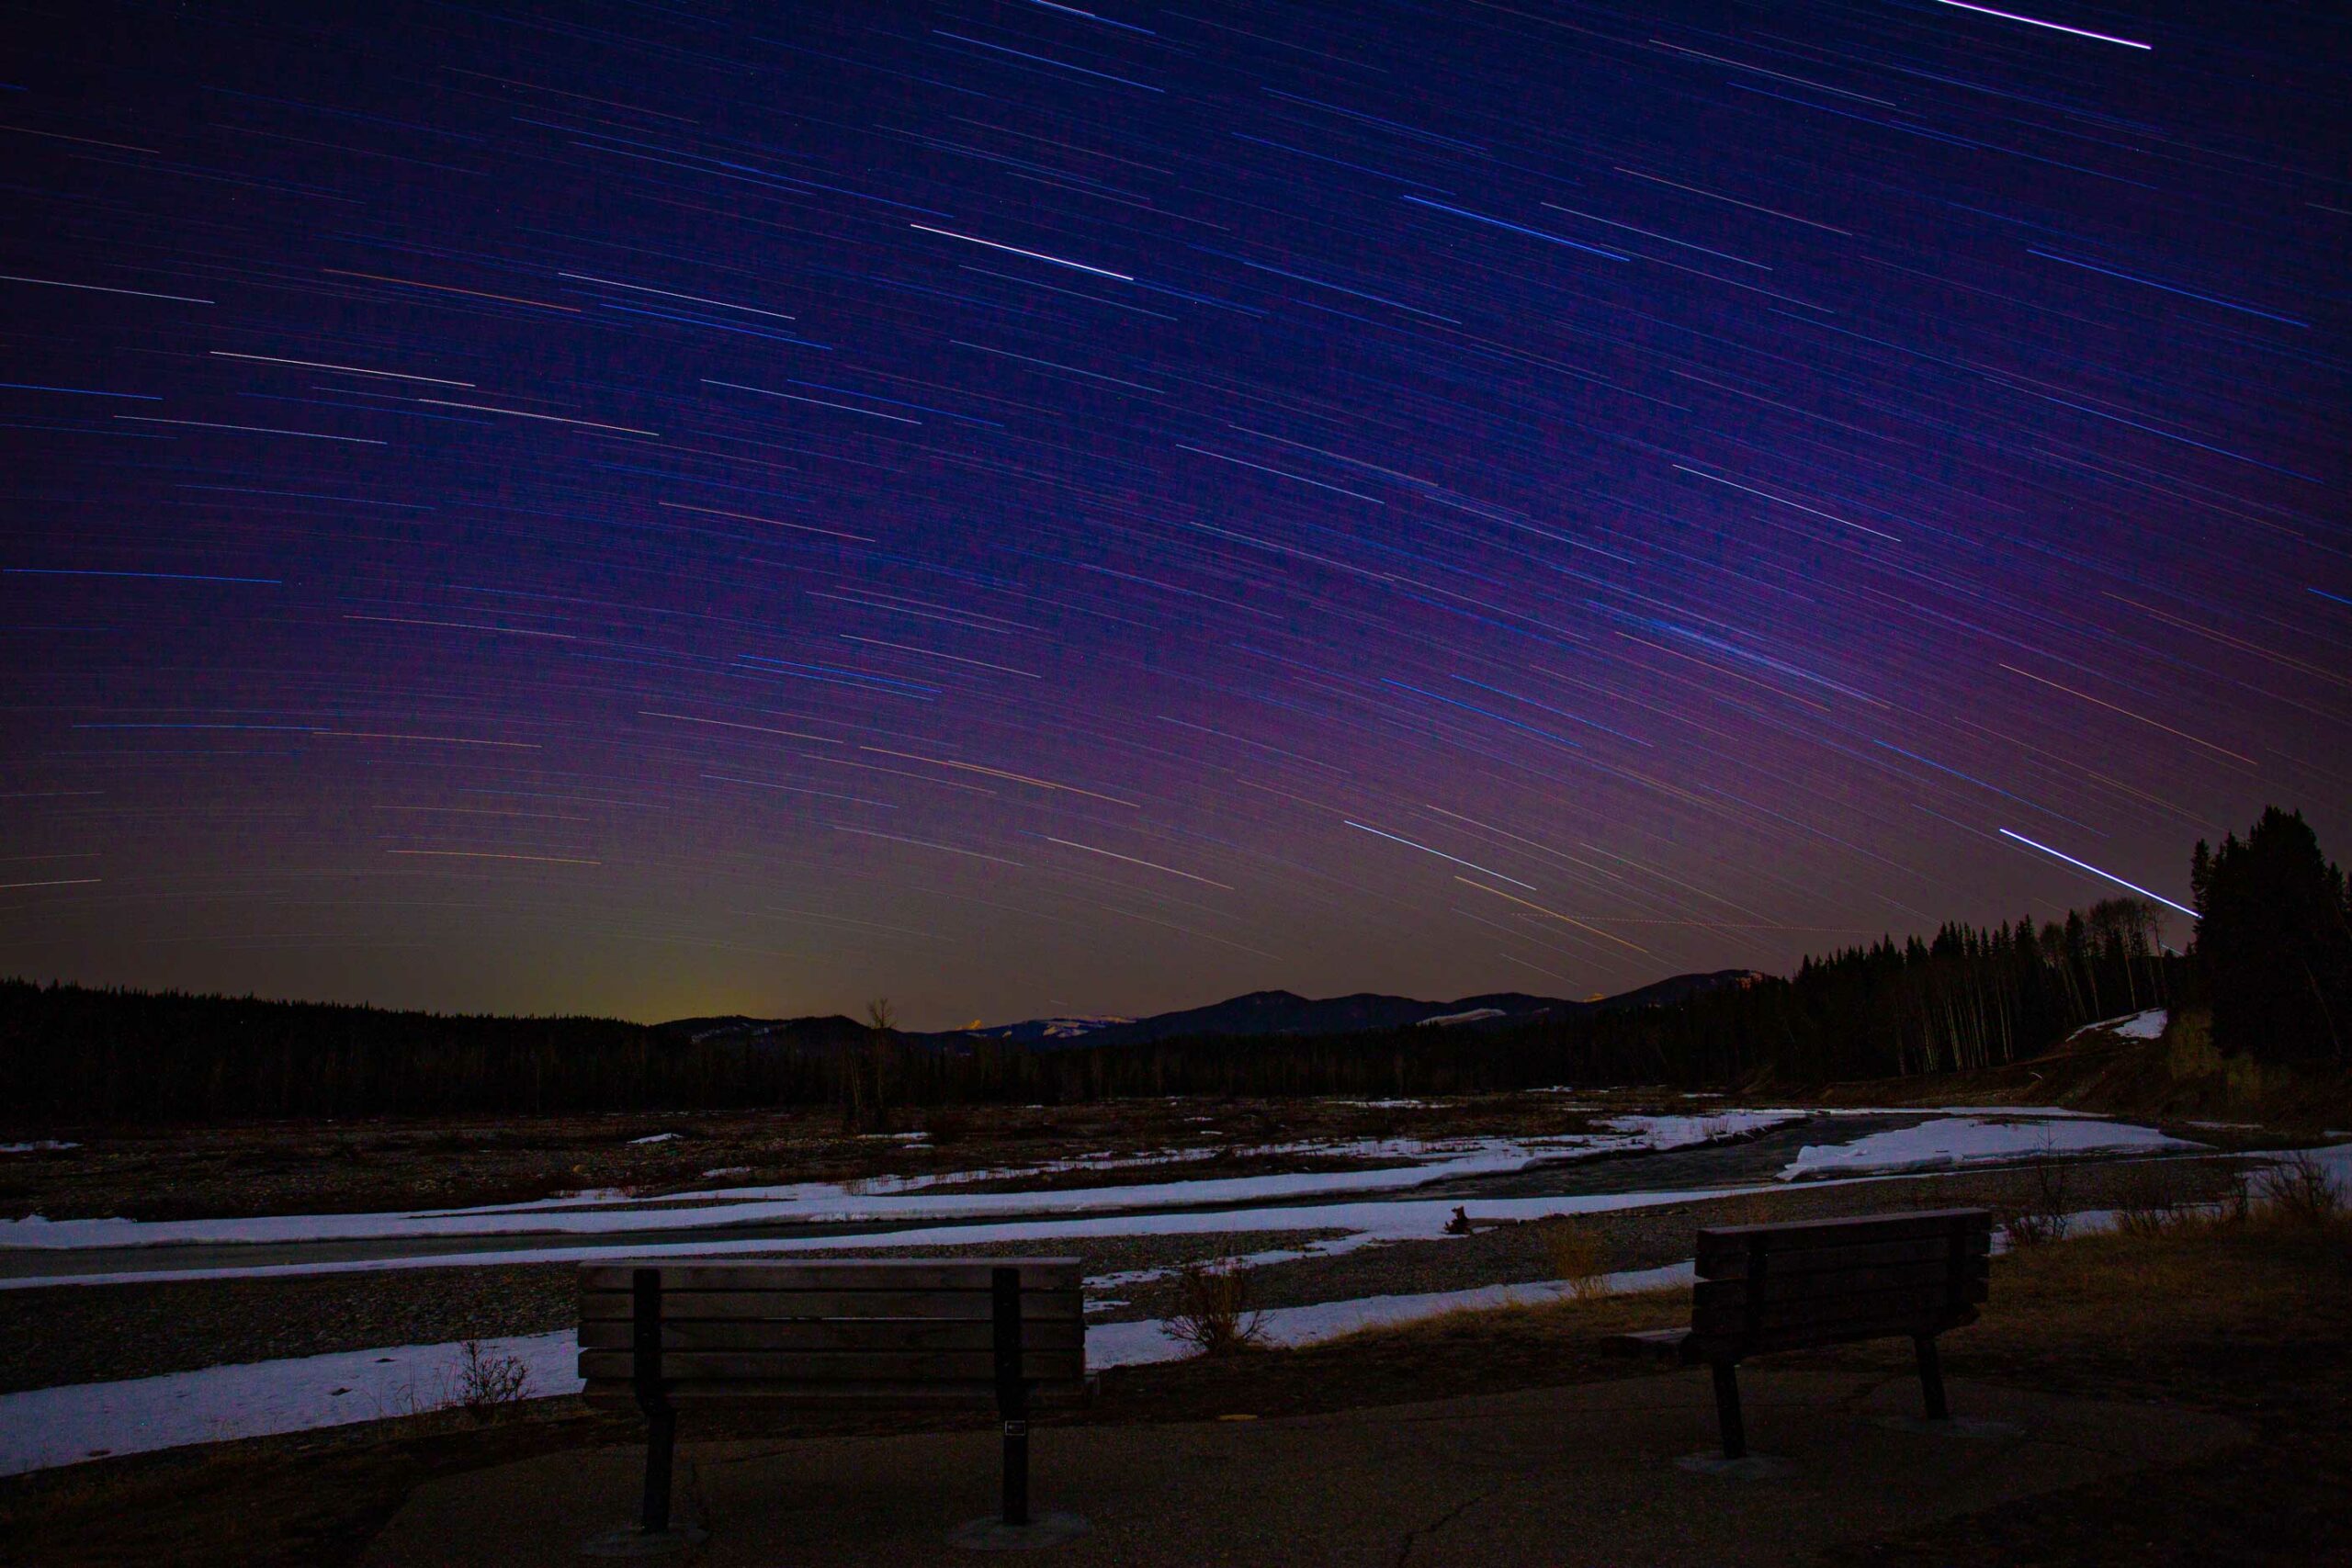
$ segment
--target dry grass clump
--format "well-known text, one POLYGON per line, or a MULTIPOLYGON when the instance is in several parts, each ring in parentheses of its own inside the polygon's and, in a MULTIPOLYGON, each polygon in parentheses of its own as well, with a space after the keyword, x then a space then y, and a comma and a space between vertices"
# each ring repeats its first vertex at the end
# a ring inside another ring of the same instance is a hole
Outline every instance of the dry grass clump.
POLYGON ((2116 1204, 2116 1228, 2121 1235, 2145 1239, 2185 1228, 2296 1230, 2324 1235, 2352 1230, 2352 1195, 2328 1168, 2308 1151, 2297 1150, 2239 1176, 2233 1190, 2217 1203, 2200 1201, 2193 1173, 2179 1162, 2155 1162, 2132 1170, 2116 1204))
POLYGON ((2177 1209, 2167 1222, 2078 1237, 2061 1245, 2016 1253, 1996 1275, 1993 1302, 1974 1333, 1995 1328, 2014 1312, 2061 1301, 2093 1313, 2108 1311, 2128 1296, 2130 1310, 2152 1312, 2180 1323, 2259 1297, 2293 1277, 2314 1270, 2342 1276, 2352 1264, 2352 1215, 2342 1207, 2342 1189, 2329 1187, 2322 1170, 2318 1191, 2334 1191, 2335 1206, 2289 1181, 2290 1199, 2282 1204, 2264 1190, 2271 1182, 2257 1179, 2245 1201, 2177 1209))
POLYGON ((1687 1284, 1625 1292, 1603 1291, 1586 1296, 1564 1295, 1553 1300, 1462 1307, 1396 1322, 1370 1325, 1288 1355, 1342 1352, 1350 1346, 1416 1346, 1431 1354, 1487 1345, 1540 1351, 1545 1375, 1588 1365, 1611 1372, 1634 1364, 1595 1349, 1601 1337, 1617 1333, 1679 1325, 1689 1321, 1690 1288, 1687 1284))
POLYGON ((1570 1298, 1580 1301, 1600 1299, 1609 1293, 1607 1247, 1596 1231, 1570 1217, 1562 1216, 1544 1223, 1540 1227, 1540 1238, 1554 1276, 1564 1282, 1570 1298))
POLYGON ((1248 1269, 1238 1261, 1224 1262, 1186 1264, 1178 1271, 1182 1305, 1166 1325, 1169 1335, 1206 1356, 1228 1355, 1265 1344, 1263 1315, 1249 1304, 1248 1269))
POLYGON ((2116 1205, 2116 1228, 2126 1235, 2152 1236, 2203 1213, 2191 1189, 2189 1174, 2179 1163, 2154 1162, 2127 1168, 2120 1176, 2120 1190, 2116 1205))

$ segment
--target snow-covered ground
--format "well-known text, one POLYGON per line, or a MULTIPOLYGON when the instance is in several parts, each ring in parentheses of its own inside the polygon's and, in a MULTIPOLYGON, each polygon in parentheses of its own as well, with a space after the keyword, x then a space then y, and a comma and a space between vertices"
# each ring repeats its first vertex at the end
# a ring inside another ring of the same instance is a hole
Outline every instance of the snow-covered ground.
POLYGON ((2089 1120, 1992 1120, 1976 1116, 1939 1118, 1914 1127, 1881 1132, 1842 1145, 1805 1145, 1778 1177, 1783 1181, 1876 1173, 1923 1171, 2038 1156, 2205 1148, 2141 1125, 2089 1120))
MULTIPOLYGON (((11 1474, 101 1457, 368 1421, 438 1408, 453 1402, 459 1389, 460 1345, 397 1347, 227 1366, 137 1380, 63 1386, 0 1395, 0 1474, 11 1474)), ((576 1335, 565 1332, 482 1341, 484 1356, 513 1356, 528 1371, 526 1396, 577 1392, 576 1335)))
MULTIPOLYGON (((1679 1148, 1760 1131, 1808 1113, 1771 1110, 1613 1118, 1607 1132, 1555 1138, 1357 1142, 1267 1147, 1400 1162, 1363 1169, 1023 1192, 861 1194, 831 1183, 720 1190, 707 1204, 643 1206, 599 1196, 480 1210, 145 1224, 125 1221, 0 1222, 0 1247, 39 1247, 58 1256, 57 1271, 0 1280, 0 1289, 525 1263, 557 1264, 617 1257, 787 1255, 814 1249, 894 1249, 1013 1243, 1057 1247, 1092 1237, 1335 1230, 1344 1233, 1261 1260, 1442 1235, 1458 1201, 1412 1198, 1408 1189, 1432 1180, 1519 1170, 1536 1160, 1583 1157, 1615 1150, 1679 1148), (541 1237, 532 1247, 463 1248, 335 1259, 172 1268, 168 1244, 514 1235, 541 1237), (831 1223, 831 1230, 793 1236, 648 1240, 645 1233, 762 1222, 831 1223), (108 1272, 74 1271, 70 1258, 80 1247, 156 1246, 156 1269, 108 1272), (546 1245, 548 1234, 578 1236, 577 1245, 546 1245)), ((1804 1148, 1780 1179, 1857 1179, 2024 1156, 2194 1147, 2146 1128, 2039 1108, 1927 1118, 1919 1127, 1804 1148)), ((1728 1187, 1470 1201, 1476 1218, 1523 1219, 1696 1200, 1745 1189, 1728 1187)))
MULTIPOLYGON (((161 1377, 0 1394, 0 1474, 77 1462, 90 1458, 317 1427, 431 1409, 451 1402, 460 1387, 460 1346, 409 1346, 221 1367, 161 1377)), ((821 1247, 910 1247, 1004 1241, 1071 1242, 1089 1235, 1340 1228, 1349 1234, 1314 1248, 1331 1253, 1380 1241, 1439 1238, 1456 1205, 1445 1200, 1392 1201, 1197 1213, 1080 1217, 790 1241, 700 1242, 627 1248, 629 1257, 780 1254, 821 1247)), ((2146 1128, 2059 1119, 2006 1123, 1950 1117, 1843 1146, 1875 1151, 1824 1170, 1831 1179, 1888 1169, 1885 1159, 1932 1167, 2040 1153, 2042 1134, 2064 1140, 2063 1154, 2186 1145, 2146 1128)), ((1263 1327, 1273 1344, 1304 1345, 1377 1324, 1402 1322, 1451 1311, 1556 1299, 1562 1284, 1536 1283, 1324 1303, 1267 1311, 1263 1327)), ((1752 1188, 1508 1199, 1476 1202, 1474 1219, 1500 1222, 1697 1201, 1752 1188)), ((532 1396, 577 1391, 574 1332, 566 1330, 483 1342, 485 1355, 515 1357, 527 1368, 532 1396)), ((1097 1369, 1172 1359, 1185 1352, 1159 1319, 1088 1327, 1088 1364, 1097 1369)), ((1689 1263, 1609 1276, 1617 1292, 1668 1289, 1692 1278, 1689 1263)), ((317 1271, 377 1266, 359 1263, 91 1278, 91 1281, 317 1271)), ((450 1261, 564 1261, 616 1250, 584 1247, 558 1251, 467 1255, 450 1261)), ((2311 1152, 2336 1181, 2352 1187, 2352 1143, 2311 1152)), ((1094 1290, 1140 1280, 1141 1274, 1089 1280, 1094 1290)), ((2106 1214, 2077 1215, 2077 1231, 2100 1229, 2106 1214)))
MULTIPOLYGON (((1007 1243, 1033 1244, 1042 1252, 1092 1237, 1327 1230, 1346 1233, 1304 1250, 1329 1255, 1379 1242, 1441 1239, 1461 1200, 1391 1199, 1345 1202, 1057 1217, 1035 1215, 992 1223, 947 1224, 874 1232, 831 1232, 811 1236, 593 1244, 298 1263, 34 1276, 0 1280, 0 1290, 70 1284, 96 1285, 228 1278, 260 1278, 400 1269, 564 1263, 609 1258, 725 1258, 784 1256, 808 1251, 949 1248, 1007 1243)), ((1700 1201, 1754 1190, 1730 1187, 1468 1201, 1474 1220, 1521 1220, 1700 1201)))
POLYGON ((2152 1040, 2160 1038, 2168 1023, 2168 1010, 2163 1008, 2154 1008, 2120 1017, 2087 1024, 2077 1030, 2071 1038, 2096 1032, 2103 1032, 2124 1039, 2138 1040, 2152 1040))
MULTIPOLYGON (((923 1189, 998 1178, 1110 1168, 1125 1162, 1063 1161, 1017 1171, 981 1171, 847 1184, 821 1183, 715 1190, 641 1201, 606 1192, 522 1204, 450 1211, 298 1215, 162 1222, 102 1219, 51 1222, 39 1216, 0 1223, 0 1247, 64 1249, 198 1244, 319 1241, 511 1235, 631 1233, 777 1222, 806 1224, 890 1224, 1250 1203, 1407 1189, 1434 1181, 1516 1171, 1538 1161, 1644 1149, 1670 1149, 1758 1130, 1804 1115, 1795 1111, 1729 1111, 1707 1116, 1630 1116, 1612 1119, 1609 1133, 1529 1138, 1399 1139, 1271 1145, 1237 1153, 1396 1162, 1355 1169, 1029 1191, 937 1192, 923 1189)), ((1219 1151, 1188 1151, 1157 1159, 1205 1158, 1219 1151)))
MULTIPOLYGON (((1408 1322, 1457 1311, 1547 1303, 1560 1300, 1568 1288, 1564 1280, 1476 1287, 1450 1292, 1375 1296, 1265 1310, 1259 1314, 1261 1329, 1270 1346, 1293 1347, 1315 1343, 1365 1328, 1408 1322)), ((1090 1370, 1176 1359, 1192 1353, 1191 1348, 1170 1335, 1164 1319, 1091 1325, 1087 1332, 1087 1358, 1090 1370)), ((1603 1286, 1615 1294, 1665 1290, 1690 1283, 1695 1277, 1691 1263, 1607 1274, 1603 1286)))

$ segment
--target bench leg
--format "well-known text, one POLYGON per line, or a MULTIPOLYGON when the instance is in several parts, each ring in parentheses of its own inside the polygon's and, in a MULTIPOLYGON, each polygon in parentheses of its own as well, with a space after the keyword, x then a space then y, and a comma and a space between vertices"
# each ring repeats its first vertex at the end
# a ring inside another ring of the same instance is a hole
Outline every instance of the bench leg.
POLYGON ((1015 1414, 1008 1414, 1002 1423, 1003 1441, 1001 1502, 1001 1521, 1010 1526, 1026 1526, 1029 1522, 1029 1438, 1024 1399, 1016 1403, 1023 1407, 1015 1414))
POLYGON ((1728 1461, 1745 1458, 1747 1449, 1735 1363, 1727 1359, 1711 1363, 1724 1455, 1728 1461))
POLYGON ((642 1531, 650 1536, 666 1533, 670 1529, 674 1448, 675 1416, 673 1410, 665 1407, 647 1411, 648 1448, 640 1526, 642 1531))
POLYGON ((1002 1427, 1001 1522, 1007 1526, 1023 1527, 1030 1523, 1028 1497, 1028 1384, 1023 1374, 1023 1318, 1019 1270, 1012 1267, 998 1267, 991 1269, 992 1317, 997 1402, 1002 1427))
POLYGON ((1933 1336, 1919 1336, 1914 1337, 1928 1419, 1942 1421, 1951 1419, 1941 1374, 1938 1348, 1933 1336))

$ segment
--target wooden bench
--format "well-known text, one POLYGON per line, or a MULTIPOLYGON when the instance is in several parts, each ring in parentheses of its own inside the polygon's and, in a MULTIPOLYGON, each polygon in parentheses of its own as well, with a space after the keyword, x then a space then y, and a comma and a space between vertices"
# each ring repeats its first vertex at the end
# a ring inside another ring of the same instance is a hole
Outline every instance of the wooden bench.
POLYGON ((1737 1461, 1747 1451, 1735 1368, 1745 1357, 1885 1337, 1910 1337, 1914 1342, 1928 1419, 1950 1420, 1936 1345, 1938 1334, 1973 1323, 1988 1294, 1991 1215, 1985 1209, 1965 1209, 1801 1223, 1703 1229, 1699 1232, 1691 1326, 1617 1336, 1606 1342, 1613 1350, 1712 1367, 1724 1457, 1737 1461))
POLYGON ((1027 1526, 1028 1415, 1033 1404, 1087 1398, 1080 1261, 1073 1258, 817 1262, 625 1261, 580 1267, 579 1370, 592 1405, 636 1405, 646 1416, 649 1441, 639 1533, 669 1536, 675 1421, 679 1410, 931 1407, 994 1404, 1003 1427, 1002 1523, 1027 1526))

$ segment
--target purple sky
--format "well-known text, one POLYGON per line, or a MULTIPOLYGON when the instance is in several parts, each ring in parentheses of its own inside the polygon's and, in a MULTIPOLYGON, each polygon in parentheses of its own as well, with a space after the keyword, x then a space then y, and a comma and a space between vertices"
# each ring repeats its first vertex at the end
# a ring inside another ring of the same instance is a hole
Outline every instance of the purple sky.
POLYGON ((2024 840, 2183 902, 2189 843, 2298 805, 2340 857, 2352 832, 2346 281, 2352 25, 2324 6, 2030 5, 2015 19, 1935 0, 1757 6, 813 4, 17 7, 0 22, 0 974, 469 1010, 807 1013, 891 995, 910 1025, 1193 1005, 1239 990, 1593 993, 1968 920, 2045 918, 2117 890, 2024 840))

